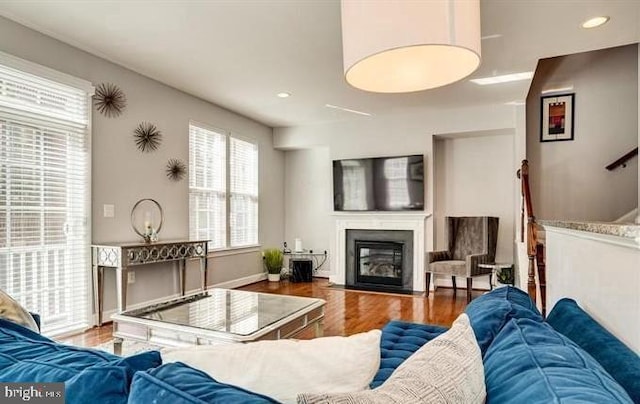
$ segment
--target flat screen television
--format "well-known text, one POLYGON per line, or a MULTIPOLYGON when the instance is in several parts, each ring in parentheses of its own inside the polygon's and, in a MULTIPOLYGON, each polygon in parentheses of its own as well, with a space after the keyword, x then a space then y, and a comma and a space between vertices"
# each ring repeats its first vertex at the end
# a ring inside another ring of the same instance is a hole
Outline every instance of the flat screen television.
POLYGON ((333 177, 334 211, 391 211, 424 210, 424 162, 423 155, 351 159, 333 160, 333 177))

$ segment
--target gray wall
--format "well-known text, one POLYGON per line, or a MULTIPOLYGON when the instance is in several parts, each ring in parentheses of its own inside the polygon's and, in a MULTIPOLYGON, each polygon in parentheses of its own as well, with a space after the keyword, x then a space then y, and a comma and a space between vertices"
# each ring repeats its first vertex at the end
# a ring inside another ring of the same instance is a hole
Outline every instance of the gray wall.
MULTIPOLYGON (((284 201, 286 214, 285 221, 285 236, 290 248, 294 248, 294 238, 301 238, 303 249, 310 249, 316 252, 330 251, 330 234, 335 230, 328 218, 333 209, 332 200, 332 194, 324 195, 319 195, 319 192, 331 193, 332 187, 332 168, 329 147, 315 147, 310 149, 300 150, 290 150, 285 153, 285 167, 286 188, 284 201)), ((315 275, 329 277, 330 268, 330 260, 327 259, 315 275)))
POLYGON ((638 206, 638 158, 634 159, 625 167, 609 172, 604 167, 638 145, 638 45, 633 45, 541 60, 527 98, 527 157, 530 163, 530 175, 533 206, 536 217, 543 219, 563 219, 605 221, 615 220, 638 206), (574 141, 540 143, 540 94, 547 89, 573 87, 569 92, 575 92, 574 141))
MULTIPOLYGON (((516 161, 514 153, 515 137, 513 133, 502 135, 495 134, 469 137, 437 138, 435 142, 435 191, 434 210, 436 250, 442 250, 447 248, 445 216, 492 216, 499 217, 499 226, 496 262, 512 263, 514 255, 515 218, 513 213, 517 190, 513 180, 516 170, 516 161)), ((489 277, 481 277, 474 281, 474 287, 489 289, 489 277)), ((451 278, 441 277, 437 280, 439 285, 451 285, 451 278)))
MULTIPOLYGON (((284 153, 273 149, 271 128, 145 77, 106 60, 92 55, 8 20, 0 17, 0 50, 13 55, 98 84, 102 82, 116 83, 127 95, 127 109, 119 118, 106 118, 94 110, 93 117, 92 150, 92 238, 95 243, 138 240, 129 223, 130 208, 141 198, 155 198, 165 209, 165 222, 160 235, 161 239, 188 238, 188 181, 172 182, 165 177, 164 168, 168 158, 178 158, 188 163, 188 124, 193 120, 233 132, 258 141, 260 153, 260 242, 264 245, 280 245, 284 235, 284 206, 283 202, 284 153), (133 130, 140 121, 150 121, 157 125, 163 135, 162 144, 156 152, 143 154, 136 149, 132 136, 133 130), (115 204, 115 218, 103 218, 103 204, 115 204)), ((177 279, 167 265, 156 265, 136 269, 136 283, 129 285, 129 303, 133 304, 159 298, 177 292, 177 279)), ((214 284, 262 273, 260 253, 254 249, 248 252, 212 258, 209 263, 210 272, 209 283, 214 284)), ((115 308, 114 277, 109 270, 106 277, 105 310, 115 308)), ((187 289, 197 288, 199 275, 196 271, 188 273, 187 289)))

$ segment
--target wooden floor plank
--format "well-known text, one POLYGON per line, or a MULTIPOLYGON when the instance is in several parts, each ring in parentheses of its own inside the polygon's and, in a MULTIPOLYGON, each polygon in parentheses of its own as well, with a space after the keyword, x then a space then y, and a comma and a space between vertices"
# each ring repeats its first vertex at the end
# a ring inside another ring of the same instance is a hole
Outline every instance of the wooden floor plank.
MULTIPOLYGON (((399 320, 450 326, 455 319, 466 307, 466 291, 460 290, 455 296, 452 289, 440 288, 427 298, 422 295, 407 295, 349 290, 343 288, 330 286, 326 279, 315 279, 311 283, 271 282, 264 281, 238 288, 241 290, 321 298, 327 301, 325 309, 324 336, 348 335, 380 328, 391 320, 399 320)), ((63 339, 63 342, 81 346, 92 347, 112 340, 112 328, 110 323, 100 327, 95 327, 80 335, 63 339)), ((311 338, 313 334, 309 331, 297 336, 301 338, 311 338)), ((477 296, 483 292, 473 292, 477 296)))

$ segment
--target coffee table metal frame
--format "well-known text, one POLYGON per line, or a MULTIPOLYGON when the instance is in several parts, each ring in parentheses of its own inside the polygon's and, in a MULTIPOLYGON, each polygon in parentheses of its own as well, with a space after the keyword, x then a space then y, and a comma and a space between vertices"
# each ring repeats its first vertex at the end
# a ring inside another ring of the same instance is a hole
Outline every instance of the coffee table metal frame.
MULTIPOLYGON (((133 340, 159 346, 174 347, 228 343, 243 343, 261 340, 273 340, 290 338, 312 327, 314 328, 315 337, 323 337, 324 308, 326 301, 321 299, 304 297, 268 294, 271 298, 275 296, 284 299, 292 298, 303 299, 309 299, 310 304, 250 334, 243 335, 186 325, 177 324, 165 321, 137 317, 131 314, 147 311, 151 308, 155 307, 175 305, 188 302, 196 294, 177 298, 161 304, 112 315, 114 343, 114 353, 118 355, 122 354, 122 344, 124 340, 133 340)), ((258 292, 245 292, 266 295, 258 292)))

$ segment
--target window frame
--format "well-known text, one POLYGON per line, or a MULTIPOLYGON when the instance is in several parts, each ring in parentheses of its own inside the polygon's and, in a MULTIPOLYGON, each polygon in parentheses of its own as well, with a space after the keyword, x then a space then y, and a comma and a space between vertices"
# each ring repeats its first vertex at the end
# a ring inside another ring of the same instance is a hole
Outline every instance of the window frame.
MULTIPOLYGON (((225 235, 224 246, 215 248, 210 246, 208 251, 212 255, 228 255, 241 250, 257 250, 261 247, 260 234, 260 156, 260 143, 254 138, 249 137, 195 120, 190 120, 188 131, 190 134, 192 126, 208 131, 223 135, 225 136, 225 185, 224 189, 225 203, 225 235), (231 246, 231 188, 231 140, 232 138, 255 145, 257 154, 256 165, 257 174, 256 177, 258 191, 256 196, 257 212, 256 243, 238 246, 231 246)), ((189 215, 189 233, 191 236, 191 216, 192 212, 190 210, 189 215)), ((191 195, 192 189, 189 181, 189 199, 191 195)), ((191 139, 189 135, 189 148, 191 139)))

